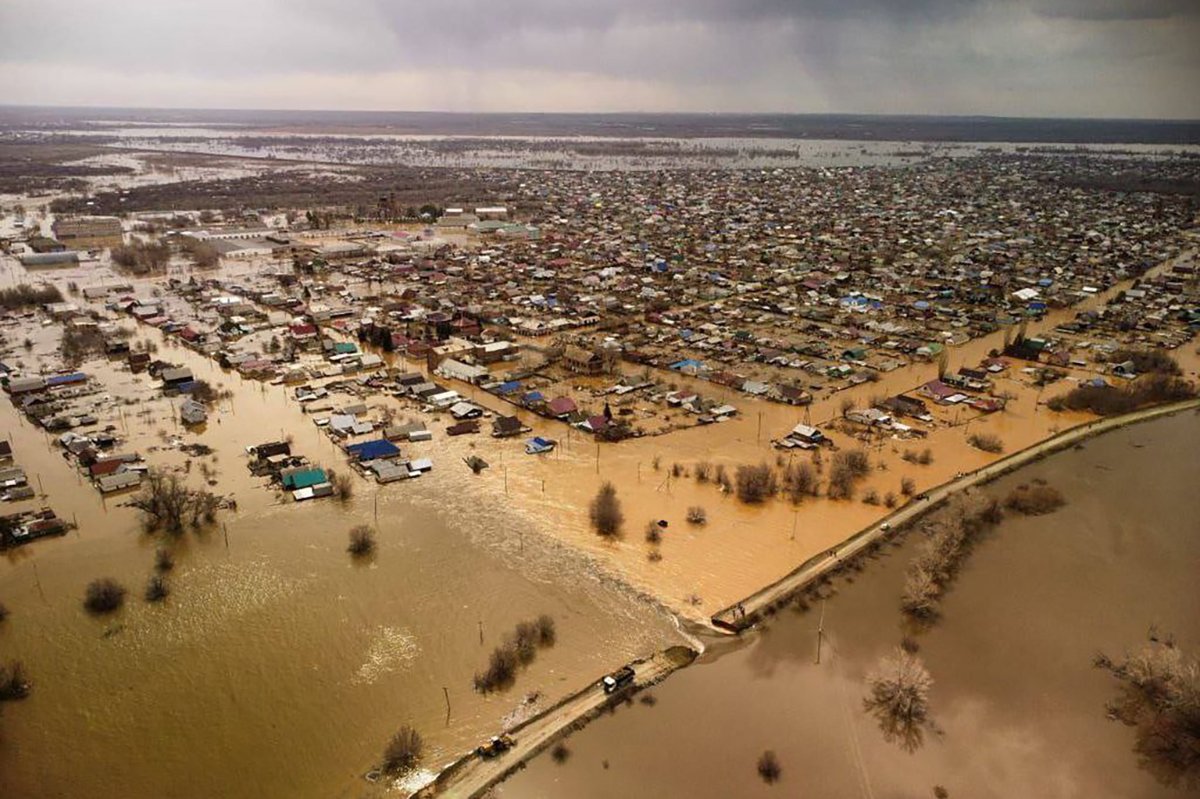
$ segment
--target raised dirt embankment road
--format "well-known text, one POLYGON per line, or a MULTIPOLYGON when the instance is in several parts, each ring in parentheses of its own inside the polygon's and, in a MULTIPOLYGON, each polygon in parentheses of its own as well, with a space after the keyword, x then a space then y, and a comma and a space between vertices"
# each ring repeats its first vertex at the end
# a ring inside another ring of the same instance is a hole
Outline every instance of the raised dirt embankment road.
POLYGON ((433 782, 415 794, 414 799, 431 799, 437 797, 468 799, 478 796, 517 769, 525 762, 573 730, 599 715, 611 703, 620 702, 633 693, 658 682, 677 669, 690 664, 698 654, 694 651, 680 645, 630 664, 635 673, 634 683, 610 695, 605 693, 598 679, 586 688, 509 731, 515 741, 513 748, 491 759, 484 759, 472 752, 445 768, 433 782))
POLYGON ((1089 437, 1132 424, 1187 410, 1200 408, 1200 398, 1177 403, 1144 409, 1130 414, 1100 419, 1077 426, 927 491, 911 500, 903 507, 853 536, 831 550, 811 558, 785 577, 712 616, 712 624, 716 627, 735 632, 746 629, 758 621, 766 609, 788 600, 811 582, 882 537, 927 513, 956 493, 988 482, 1055 451, 1069 447, 1089 437))

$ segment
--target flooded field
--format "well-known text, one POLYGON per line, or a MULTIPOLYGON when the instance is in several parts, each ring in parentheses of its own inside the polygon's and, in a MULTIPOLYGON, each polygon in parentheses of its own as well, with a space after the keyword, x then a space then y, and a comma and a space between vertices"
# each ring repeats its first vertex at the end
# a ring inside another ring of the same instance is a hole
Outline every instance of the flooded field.
MULTIPOLYGON (((203 459, 213 492, 237 499, 237 511, 221 513, 219 525, 169 542, 176 554, 171 597, 161 606, 144 604, 140 595, 162 538, 145 535, 123 495, 104 499, 76 471, 45 432, 31 427, 6 399, 0 406, 0 423, 40 496, 5 511, 46 504, 79 526, 76 532, 5 553, 0 563, 0 596, 12 614, 0 632, 0 653, 24 661, 35 687, 29 699, 6 707, 0 723, 0 794, 7 796, 359 796, 378 790, 362 780, 391 733, 403 723, 419 728, 429 744, 425 764, 433 770, 493 733, 529 692, 541 695, 525 709, 544 707, 616 663, 680 640, 670 618, 599 578, 585 561, 538 535, 532 521, 500 502, 476 503, 455 486, 472 475, 447 470, 401 493, 360 482, 353 500, 285 504, 246 469, 244 446, 287 435, 313 459, 340 466, 343 458, 280 389, 240 380, 194 352, 163 344, 164 354, 232 392, 204 427, 187 434, 174 423, 178 413, 145 375, 132 375, 95 360, 82 365, 104 383, 94 400, 97 415, 154 465, 173 468, 198 483, 203 459), (485 697, 472 690, 472 676, 512 625, 542 613, 555 617, 559 640, 520 675, 514 688, 485 697), (87 616, 81 604, 86 583, 100 576, 115 577, 131 590, 125 610, 103 621, 87 616), (346 530, 357 523, 378 527, 379 551, 368 563, 354 563, 346 552, 346 530), (178 448, 181 443, 211 446, 213 455, 195 459, 178 448)), ((43 327, 22 359, 44 357, 56 347, 56 327, 43 327)))
MULTIPOLYGON (((130 150, 304 162, 367 165, 401 164, 414 167, 522 169, 629 170, 824 168, 906 166, 937 157, 964 158, 986 153, 1088 153, 1111 158, 1164 158, 1200 152, 1200 144, 1075 144, 1051 141, 1034 145, 1012 141, 977 142, 942 142, 911 139, 887 141, 746 136, 703 137, 623 136, 450 135, 365 133, 312 133, 240 127, 117 125, 110 126, 57 129, 56 136, 130 150)), ((39 132, 29 129, 22 134, 36 137, 39 132)))
POLYGON ((858 575, 834 579, 835 595, 804 613, 790 607, 745 641, 719 643, 697 664, 652 690, 653 703, 633 702, 568 738, 558 755, 543 754, 496 791, 507 799, 652 795, 702 797, 755 796, 928 797, 941 785, 951 797, 1165 797, 1197 795, 1196 783, 1172 785, 1166 771, 1139 765, 1134 730, 1105 718, 1105 703, 1116 696, 1116 681, 1090 664, 1097 650, 1116 656, 1142 645, 1151 626, 1175 636, 1182 650, 1194 654, 1200 646, 1200 601, 1195 590, 1200 543, 1195 524, 1200 504, 1193 490, 1200 472, 1195 455, 1200 433, 1194 412, 1108 434, 1003 478, 983 490, 1000 496, 1019 483, 1042 477, 1065 494, 1067 506, 1048 516, 1008 518, 976 547, 943 603, 943 619, 928 632, 906 626, 898 607, 905 570, 918 545, 919 533, 887 548, 858 575), (888 741, 862 706, 866 675, 905 635, 913 636, 932 675, 931 710, 939 732, 911 753, 888 741), (783 772, 777 785, 764 784, 754 767, 763 750, 775 750, 783 772), (818 625, 826 632, 820 663, 816 664, 818 625))

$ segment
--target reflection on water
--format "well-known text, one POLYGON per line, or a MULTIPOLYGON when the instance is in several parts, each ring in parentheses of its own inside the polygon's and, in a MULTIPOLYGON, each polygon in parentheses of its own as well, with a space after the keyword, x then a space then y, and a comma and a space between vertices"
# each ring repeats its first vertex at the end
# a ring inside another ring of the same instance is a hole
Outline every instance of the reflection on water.
POLYGON ((954 797, 1157 797, 1190 795, 1185 788, 1169 789, 1139 763, 1134 731, 1105 719, 1105 706, 1116 691, 1110 675, 1091 666, 1096 650, 1117 652, 1140 645, 1151 622, 1174 632, 1186 652, 1200 646, 1200 597, 1194 589, 1200 544, 1197 534, 1200 427, 1190 413, 1116 432, 1026 468, 986 489, 998 494, 1034 477, 1043 477, 1064 492, 1069 504, 1050 516, 1007 519, 973 551, 943 604, 944 618, 924 634, 905 626, 898 604, 907 565, 918 549, 918 535, 887 548, 861 572, 835 580, 836 594, 804 613, 790 607, 734 651, 719 656, 713 651, 657 688, 653 706, 631 703, 566 740, 571 756, 561 764, 546 755, 503 784, 498 794, 509 799, 651 795, 700 797, 805 796, 840 797, 927 796, 940 784, 954 797), (934 680, 930 692, 932 717, 941 732, 911 754, 886 738, 863 705, 867 673, 907 635, 914 638, 934 680), (755 764, 766 749, 778 752, 783 778, 772 787, 760 780, 755 764), (816 662, 818 626, 826 631, 819 666, 816 662))

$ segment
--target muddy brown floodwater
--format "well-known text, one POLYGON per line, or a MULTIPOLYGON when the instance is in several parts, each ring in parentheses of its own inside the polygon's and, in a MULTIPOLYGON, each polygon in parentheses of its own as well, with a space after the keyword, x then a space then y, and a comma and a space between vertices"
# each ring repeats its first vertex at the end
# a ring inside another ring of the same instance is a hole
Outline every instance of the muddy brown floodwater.
POLYGON ((1098 649, 1116 656, 1143 643, 1150 624, 1175 634, 1185 652, 1200 649, 1199 529, 1200 423, 1191 412, 1111 433, 1018 471, 984 489, 1000 495, 1019 483, 1041 476, 1063 491, 1069 504, 1050 516, 1008 518, 976 547, 943 603, 943 621, 915 638, 933 678, 932 715, 941 732, 911 754, 886 739, 862 706, 865 675, 908 631, 898 610, 904 572, 920 538, 917 532, 884 552, 851 580, 839 577, 823 611, 826 640, 820 665, 814 663, 820 605, 805 613, 789 608, 742 642, 716 645, 697 663, 653 690, 654 703, 624 706, 565 740, 569 755, 562 764, 546 753, 501 786, 496 795, 506 798, 684 796, 928 797, 939 784, 953 797, 1165 797, 1195 795, 1195 789, 1167 785, 1138 763, 1133 730, 1105 718, 1105 703, 1115 695, 1114 680, 1090 664, 1098 649), (767 749, 775 750, 782 767, 781 781, 768 787, 756 774, 756 760, 767 749))
MULTIPOLYGON (((297 452, 345 471, 344 458, 280 388, 242 381, 194 352, 162 344, 159 354, 234 392, 202 430, 179 432, 173 407, 147 378, 95 360, 82 367, 104 384, 95 401, 101 425, 112 423, 152 465, 183 468, 188 458, 174 445, 179 440, 213 447, 214 492, 237 497, 238 510, 220 515, 226 527, 178 538, 171 596, 163 605, 148 605, 140 598, 160 540, 145 535, 122 497, 102 499, 43 433, 19 416, 7 398, 0 400, 0 426, 45 502, 80 530, 9 551, 0 558, 0 598, 12 613, 0 629, 0 658, 23 660, 34 683, 29 699, 5 704, 0 721, 0 797, 349 797, 381 794, 382 789, 361 779, 398 726, 412 723, 427 739, 426 767, 435 770, 495 732, 528 692, 541 691, 543 708, 616 664, 681 641, 671 618, 595 575, 588 562, 530 529, 529 521, 498 502, 470 502, 454 487, 471 477, 461 463, 441 458, 429 482, 382 488, 357 478, 354 499, 285 504, 246 469, 244 446, 290 434, 297 452), (545 612, 556 618, 559 640, 520 675, 514 688, 485 698, 472 690, 472 674, 485 665, 488 652, 517 622, 545 612), (80 605, 87 582, 102 576, 114 576, 131 590, 124 609, 108 619, 91 618, 80 605), (355 565, 345 551, 349 526, 378 525, 379 552, 369 564, 355 565), (115 406, 110 395, 136 404, 115 406)), ((22 358, 52 357, 57 326, 36 330, 34 350, 22 358)))

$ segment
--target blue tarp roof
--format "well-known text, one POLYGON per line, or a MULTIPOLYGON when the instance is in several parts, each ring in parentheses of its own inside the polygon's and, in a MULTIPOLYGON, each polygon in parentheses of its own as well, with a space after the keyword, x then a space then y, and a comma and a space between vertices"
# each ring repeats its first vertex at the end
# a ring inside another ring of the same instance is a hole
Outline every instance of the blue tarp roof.
POLYGON ((400 452, 399 448, 387 440, 379 439, 351 445, 347 447, 347 451, 354 455, 360 460, 370 460, 380 458, 396 457, 400 452))
POLYGON ((500 385, 496 390, 496 393, 501 394, 508 394, 517 391, 520 387, 519 381, 510 381, 500 385))
POLYGON ((544 395, 539 391, 534 391, 527 393, 524 397, 524 402, 538 402, 544 400, 544 395))
POLYGON ((45 378, 45 382, 47 386, 54 386, 86 381, 86 375, 81 372, 75 372, 73 373, 53 376, 45 378))
POLYGON ((678 362, 671 364, 669 368, 671 369, 678 370, 690 367, 698 368, 702 366, 702 362, 695 359, 685 359, 678 362))

